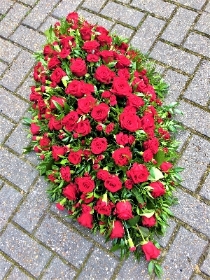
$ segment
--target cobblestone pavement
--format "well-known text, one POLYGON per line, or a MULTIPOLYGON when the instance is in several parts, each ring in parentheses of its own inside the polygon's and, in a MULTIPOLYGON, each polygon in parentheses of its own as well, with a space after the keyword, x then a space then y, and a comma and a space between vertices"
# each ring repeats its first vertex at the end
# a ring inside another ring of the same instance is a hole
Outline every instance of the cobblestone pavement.
POLYGON ((157 70, 161 72, 170 86, 170 92, 166 100, 167 103, 178 100, 180 109, 185 113, 178 120, 183 123, 185 129, 177 136, 181 143, 179 150, 180 156, 178 165, 186 168, 182 174, 184 181, 176 194, 181 204, 173 208, 175 216, 170 222, 167 236, 159 240, 163 250, 162 259, 164 271, 163 279, 210 279, 210 255, 209 251, 210 223, 210 167, 209 163, 210 153, 210 108, 208 80, 210 76, 210 2, 205 0, 116 0, 112 1, 82 0, 0 0, 0 152, 0 226, 1 232, 0 279, 16 280, 35 279, 113 279, 123 280, 150 279, 147 275, 146 262, 142 261, 138 264, 131 258, 121 263, 118 256, 109 252, 110 244, 105 244, 101 236, 91 234, 74 222, 68 221, 63 213, 59 213, 48 201, 45 191, 47 186, 44 180, 40 178, 35 168, 37 161, 34 154, 22 155, 22 149, 28 142, 21 120, 27 113, 28 106, 29 86, 32 82, 31 73, 34 62, 32 52, 40 50, 44 40, 43 31, 60 18, 75 10, 92 22, 96 22, 121 35, 129 38, 132 44, 144 52, 148 52, 157 64, 157 70))

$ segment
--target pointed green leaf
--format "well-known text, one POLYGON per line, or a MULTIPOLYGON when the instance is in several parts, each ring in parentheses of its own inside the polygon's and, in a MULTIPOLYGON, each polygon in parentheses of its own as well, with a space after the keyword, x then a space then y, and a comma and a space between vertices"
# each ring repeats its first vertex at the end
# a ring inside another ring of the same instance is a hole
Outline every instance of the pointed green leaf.
POLYGON ((131 226, 132 226, 136 225, 139 221, 140 217, 139 216, 135 216, 134 218, 128 220, 128 224, 131 226))

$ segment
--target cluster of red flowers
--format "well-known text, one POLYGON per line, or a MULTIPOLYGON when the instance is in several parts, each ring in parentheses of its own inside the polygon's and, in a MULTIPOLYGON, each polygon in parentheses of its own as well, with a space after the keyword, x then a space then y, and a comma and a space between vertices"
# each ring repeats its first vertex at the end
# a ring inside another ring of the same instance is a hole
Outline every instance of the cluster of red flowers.
POLYGON ((111 36, 105 28, 97 25, 93 25, 82 19, 75 12, 69 14, 63 22, 59 22, 47 32, 48 44, 44 46, 43 53, 37 55, 38 62, 34 68, 34 78, 36 85, 31 87, 30 99, 33 103, 32 112, 31 130, 34 150, 38 153, 42 161, 39 166, 40 172, 45 175, 51 183, 49 192, 51 199, 57 202, 57 206, 60 210, 67 209, 70 215, 76 218, 80 224, 91 229, 95 229, 115 240, 115 244, 119 244, 119 248, 137 252, 140 244, 147 260, 158 258, 160 251, 151 241, 153 233, 161 232, 162 222, 167 213, 161 210, 162 203, 171 194, 171 187, 173 183, 173 165, 167 160, 171 155, 169 149, 171 139, 165 119, 171 117, 166 109, 162 108, 159 94, 151 82, 150 75, 143 65, 143 57, 117 36, 111 36), (143 227, 148 230, 147 236, 141 232, 143 227), (125 241, 120 243, 120 238, 125 241))

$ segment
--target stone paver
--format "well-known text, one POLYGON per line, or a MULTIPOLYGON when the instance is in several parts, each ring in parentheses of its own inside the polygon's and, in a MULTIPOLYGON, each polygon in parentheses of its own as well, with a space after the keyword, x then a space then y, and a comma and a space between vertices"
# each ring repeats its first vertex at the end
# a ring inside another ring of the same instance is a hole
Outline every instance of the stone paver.
POLYGON ((164 43, 160 42, 158 42, 155 46, 151 53, 151 57, 164 63, 174 67, 183 71, 187 73, 193 73, 194 70, 200 59, 194 55, 190 54, 179 49, 164 43))
POLYGON ((0 172, 2 176, 9 180, 20 188, 24 190, 27 190, 31 185, 33 181, 37 175, 37 171, 28 164, 24 162, 16 156, 10 153, 6 149, 0 148, 0 159, 1 157, 0 166, 0 172))
POLYGON ((61 261, 60 259, 56 258, 54 258, 50 265, 46 270, 44 274, 42 279, 45 280, 54 279, 71 280, 75 278, 76 272, 69 266, 68 266, 61 261))
POLYGON ((209 237, 210 235, 210 225, 209 221, 210 217, 210 210, 206 204, 202 202, 188 194, 180 190, 175 194, 179 201, 179 207, 173 207, 173 211, 174 215, 194 228, 209 237))
POLYGON ((103 277, 104 280, 109 279, 110 279, 112 275, 117 264, 117 261, 106 253, 98 248, 95 248, 93 252, 89 258, 81 274, 79 275, 78 280, 101 279, 99 278, 103 277))
POLYGON ((0 229, 2 229, 5 225, 6 224, 8 219, 17 206, 20 201, 22 197, 22 195, 17 191, 13 188, 7 185, 4 185, 2 189, 0 191, 0 203, 1 207, 0 212, 0 229))
POLYGON ((43 179, 45 178, 40 178, 36 184, 35 185, 33 189, 28 196, 25 202, 20 208, 17 212, 13 220, 27 230, 27 231, 31 232, 37 224, 37 223, 46 209, 47 205, 48 206, 49 202, 46 196, 45 195, 47 188, 47 182, 43 179))
POLYGON ((178 166, 184 167, 185 168, 183 172, 182 171, 182 176, 183 180, 182 185, 186 188, 190 190, 195 191, 203 173, 205 172, 208 164, 209 164, 210 152, 210 143, 207 141, 197 136, 194 136, 191 140, 187 148, 184 152, 181 158, 178 163, 178 166), (196 177, 192 175, 196 172, 196 177))
POLYGON ((164 270, 163 279, 189 279, 193 270, 195 265, 207 244, 207 242, 198 237, 196 234, 189 231, 183 228, 181 228, 175 240, 168 253, 164 262, 163 261, 163 266, 164 270))
POLYGON ((185 92, 184 96, 189 99, 203 106, 206 106, 210 98, 210 93, 209 88, 210 90, 210 84, 209 80, 210 76, 210 62, 208 61, 203 61, 197 72, 194 77, 192 81, 185 92))
POLYGON ((139 49, 144 53, 148 52, 153 43, 163 27, 165 23, 164 21, 150 16, 148 16, 139 29, 131 41, 131 44, 135 47, 139 49), (150 34, 149 30, 153 30, 152 34, 151 32, 150 34))
POLYGON ((30 91, 30 86, 34 84, 32 70, 34 62, 32 55, 35 51, 39 51, 46 42, 43 32, 61 18, 76 10, 89 22, 103 26, 120 36, 129 39, 134 47, 148 53, 157 62, 154 66, 157 72, 162 73, 164 79, 170 86, 168 95, 165 100, 165 105, 179 100, 179 109, 184 113, 175 118, 184 124, 184 129, 175 138, 181 142, 177 152, 181 155, 176 164, 184 167, 182 186, 175 194, 179 200, 179 204, 171 209, 176 217, 170 221, 166 236, 157 239, 163 250, 163 263, 164 273, 163 280, 173 280, 208 279, 210 266, 207 240, 210 231, 209 224, 210 178, 209 169, 210 147, 209 75, 210 71, 209 56, 210 2, 206 0, 84 0, 54 0, 50 1, 38 0, 0 0, 0 160, 0 192, 1 218, 0 225, 1 231, 0 280, 10 280, 43 279, 47 280, 64 279, 112 279, 123 280, 150 279, 147 273, 148 264, 143 256, 138 264, 132 256, 119 266, 119 251, 109 254, 111 242, 105 243, 104 237, 99 234, 94 235, 86 228, 66 217, 67 211, 55 211, 55 205, 50 207, 46 192, 47 184, 42 177, 37 178, 38 174, 34 167, 39 163, 36 154, 32 152, 26 155, 22 154, 23 147, 27 146, 29 140, 22 122, 22 116, 28 116, 27 110, 30 91))
POLYGON ((46 264, 52 254, 42 246, 32 239, 27 235, 18 229, 11 225, 9 225, 1 237, 0 246, 1 250, 2 250, 17 262, 21 265, 33 275, 38 276, 46 264))
POLYGON ((75 232, 71 229, 66 227, 65 225, 58 221, 54 218, 50 216, 47 216, 42 223, 35 235, 39 239, 50 247, 60 255, 75 266, 78 267, 80 266, 88 253, 92 245, 91 243, 75 232), (81 249, 82 246, 82 251, 81 249))
POLYGON ((181 43, 186 34, 186 33, 194 21, 196 16, 197 16, 197 13, 194 12, 186 9, 180 8, 178 10, 168 26, 161 37, 164 39, 174 43, 179 44, 181 43))

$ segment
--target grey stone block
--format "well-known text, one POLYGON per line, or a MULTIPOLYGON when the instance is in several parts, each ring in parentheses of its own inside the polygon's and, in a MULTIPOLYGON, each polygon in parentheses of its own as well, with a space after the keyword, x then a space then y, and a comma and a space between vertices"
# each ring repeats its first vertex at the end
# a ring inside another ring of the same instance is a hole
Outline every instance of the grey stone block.
POLYGON ((7 185, 4 185, 2 189, 0 191, 0 206, 1 204, 0 213, 0 229, 2 229, 5 225, 6 224, 8 219, 17 206, 20 201, 22 197, 22 195, 17 191, 11 187, 7 185))
POLYGON ((124 263, 119 272, 117 276, 116 275, 116 280, 133 280, 140 279, 148 280, 150 279, 150 275, 149 277, 147 268, 148 264, 144 258, 143 256, 138 263, 133 256, 130 256, 124 263))
POLYGON ((164 78, 165 81, 168 85, 169 83, 169 90, 164 101, 164 104, 169 104, 176 101, 185 85, 186 81, 187 81, 188 77, 171 70, 168 70, 165 75, 164 78))
POLYGON ((204 12, 201 16, 199 20, 195 26, 194 28, 200 31, 210 35, 210 14, 206 12, 204 12))
POLYGON ((159 237, 156 239, 158 242, 162 247, 166 247, 166 246, 168 243, 170 238, 173 233, 176 226, 177 225, 175 221, 171 220, 168 221, 169 226, 167 228, 165 235, 161 237, 159 237))
POLYGON ((16 29, 16 30, 11 37, 11 40, 23 46, 32 51, 39 51, 45 43, 46 41, 44 36, 38 33, 38 32, 21 25, 16 29))
POLYGON ((147 11, 166 18, 170 17, 170 16, 173 11, 175 7, 175 5, 165 2, 161 0, 149 0, 151 1, 145 0, 140 0, 142 1, 137 0, 133 0, 131 4, 134 6, 147 11))
POLYGON ((200 192, 200 194, 206 198, 206 199, 210 200, 210 172, 206 179, 202 188, 200 192))
POLYGON ((137 27, 137 26, 143 17, 144 15, 143 13, 138 11, 134 9, 129 8, 113 2, 110 2, 105 6, 101 12, 101 14, 112 18, 116 20, 118 20, 122 22, 132 26, 137 27))
POLYGON ((96 12, 99 12, 101 8, 104 4, 106 0, 103 0, 99 2, 100 1, 94 0, 85 0, 85 1, 82 5, 82 7, 92 10, 96 12))
POLYGON ((179 133, 175 135, 175 139, 179 142, 179 146, 177 150, 179 152, 180 152, 182 148, 190 134, 189 131, 185 130, 182 130, 178 132, 179 133))
POLYGON ((62 17, 66 17, 68 14, 69 13, 75 11, 78 6, 81 2, 81 0, 77 0, 71 1, 71 2, 70 4, 69 0, 62 0, 60 3, 53 12, 53 15, 60 18, 62 17))
POLYGON ((17 59, 13 61, 13 62, 11 66, 5 73, 1 81, 1 84, 7 88, 12 91, 16 91, 15 90, 21 82, 27 73, 29 72, 33 65, 34 61, 31 54, 26 51, 22 50, 19 55, 17 59))
POLYGON ((208 5, 205 7, 205 9, 208 13, 209 11, 210 13, 210 2, 206 4, 208 5))
POLYGON ((10 35, 16 28, 24 16, 29 10, 29 8, 25 7, 25 6, 18 3, 15 3, 12 8, 3 19, 0 23, 0 35, 6 37, 10 35))
POLYGON ((201 271, 203 272, 209 276, 210 276, 210 252, 209 252, 201 267, 201 271))
POLYGON ((156 18, 149 16, 148 16, 132 39, 131 42, 132 45, 137 48, 141 50, 143 53, 147 53, 152 45, 156 39, 161 30, 165 24, 165 22, 156 18), (152 32, 149 31, 153 30, 152 31, 152 32))
POLYGON ((208 57, 210 57, 210 51, 209 53, 210 45, 210 40, 206 37, 195 33, 191 33, 187 38, 186 43, 185 41, 184 47, 189 49, 193 51, 208 57))
POLYGON ((201 9, 205 2, 205 0, 176 0, 176 2, 177 2, 184 5, 197 9, 201 9))
POLYGON ((189 85, 185 93, 184 94, 185 97, 203 106, 206 106, 210 98, 210 93, 209 88, 210 90, 209 84, 210 62, 208 61, 203 61, 197 72, 194 77, 192 81, 189 85))
POLYGON ((198 237, 196 234, 189 231, 182 227, 178 233, 178 234, 170 248, 169 252, 167 253, 166 258, 163 263, 163 279, 190 279, 191 274, 198 260, 204 249, 207 244, 207 242, 198 237))
POLYGON ((5 1, 2 1, 0 7, 0 14, 5 14, 8 10, 14 3, 13 1, 9 0, 5 1))
POLYGON ((31 185, 33 181, 38 174, 39 173, 28 164, 24 162, 14 155, 10 153, 5 149, 1 147, 0 152, 0 159, 1 157, 0 166, 0 174, 4 177, 12 182, 22 189, 26 191, 31 185))
POLYGON ((79 14, 80 15, 84 17, 87 21, 93 24, 97 24, 102 26, 107 29, 110 30, 113 24, 113 21, 111 21, 91 13, 84 10, 78 10, 79 14))
POLYGON ((4 232, 1 237, 0 247, 2 251, 3 251, 17 262, 26 269, 33 275, 36 277, 38 277, 49 259, 51 255, 51 253, 45 249, 42 245, 40 245, 23 232, 11 225, 8 225, 7 229, 4 232))
POLYGON ((191 26, 194 21, 196 16, 197 16, 197 13, 183 8, 179 8, 175 15, 172 19, 164 32, 161 37, 164 39, 177 44, 180 44, 184 38, 187 32, 191 26))
POLYGON ((80 266, 87 255, 92 245, 92 243, 88 241, 74 231, 70 228, 65 226, 65 225, 58 221, 54 218, 50 216, 47 216, 42 223, 35 235, 38 238, 48 246, 50 247, 68 261, 77 267, 81 267, 80 266))
POLYGON ((31 6, 32 6, 38 1, 36 0, 22 0, 20 1, 31 6))
POLYGON ((119 24, 116 24, 112 30, 111 32, 121 37, 126 38, 130 38, 130 37, 134 31, 131 29, 126 27, 119 24))
POLYGON ((194 55, 188 53, 171 46, 161 42, 158 42, 155 46, 151 53, 151 57, 164 63, 174 67, 175 68, 179 69, 191 74, 194 70, 198 63, 200 59, 194 55))
POLYGON ((7 280, 29 280, 33 278, 29 277, 19 269, 16 267, 12 270, 12 271, 7 278, 7 280))
POLYGON ((208 141, 201 138, 197 136, 193 136, 187 148, 180 159, 177 164, 179 166, 184 167, 184 171, 180 174, 184 181, 183 180, 182 184, 184 187, 193 191, 196 189, 201 177, 206 170, 207 166, 209 162, 210 154, 210 144, 208 141))
POLYGON ((10 63, 17 55, 20 51, 20 48, 16 46, 10 42, 1 38, 0 39, 0 59, 1 59, 6 62, 10 63))
POLYGON ((49 29, 52 24, 53 27, 55 23, 59 21, 53 17, 49 16, 45 22, 43 23, 39 29, 40 31, 44 33, 45 31, 49 29))
POLYGON ((18 125, 12 133, 5 143, 6 145, 18 153, 21 154, 23 153, 23 149, 29 144, 30 140, 31 139, 27 138, 27 134, 30 132, 25 130, 29 128, 25 126, 21 123, 18 124, 18 125))
POLYGON ((70 280, 74 279, 75 274, 76 274, 74 270, 69 266, 68 266, 61 261, 60 259, 56 258, 54 258, 50 265, 46 270, 42 278, 44 280, 55 279, 70 280))
POLYGON ((180 101, 180 105, 177 107, 185 114, 181 115, 177 115, 176 119, 181 122, 185 125, 205 135, 210 136, 210 113, 204 111, 197 107, 193 106, 190 104, 186 102, 182 101, 180 101))
POLYGON ((28 107, 28 104, 11 94, 7 91, 2 88, 0 88, 0 94, 1 98, 0 107, 0 111, 4 114, 11 118, 16 122, 18 122, 20 118, 21 118, 25 111, 28 107), (12 111, 11 109, 12 107, 12 111))
POLYGON ((188 194, 180 190, 175 193, 175 196, 178 198, 179 204, 173 207, 172 206, 172 211, 176 217, 177 217, 184 222, 188 224, 197 230, 209 237, 210 235, 210 226, 209 222, 210 216, 210 210, 208 206, 205 203, 201 202, 195 198, 188 194))
POLYGON ((30 91, 31 93, 30 87, 34 85, 34 80, 33 82, 32 73, 23 83, 19 88, 16 93, 22 97, 28 100, 29 102, 30 95, 30 91))
POLYGON ((9 262, 0 254, 0 274, 2 278, 3 280, 3 278, 11 266, 11 263, 9 262))
POLYGON ((13 219, 13 220, 27 230, 27 231, 32 232, 32 231, 43 214, 49 203, 46 192, 48 185, 46 181, 41 177, 36 184, 24 203, 20 208, 13 219))
POLYGON ((1 116, 0 117, 0 143, 3 142, 4 139, 6 135, 10 132, 13 127, 13 124, 9 121, 1 116))
POLYGON ((89 258, 86 264, 78 278, 78 280, 100 279, 102 276, 104 280, 109 279, 110 279, 112 275, 117 264, 117 261, 106 253, 98 248, 95 248, 93 252, 89 258))
POLYGON ((8 66, 4 63, 0 61, 0 76, 1 76, 7 67, 8 66))
POLYGON ((191 279, 194 280, 202 280, 205 279, 200 276, 200 275, 196 275, 191 279))
POLYGON ((47 16, 52 10, 55 5, 60 1, 58 0, 52 0, 50 1, 40 0, 35 6, 30 13, 24 20, 23 23, 36 29, 38 28, 47 16))

